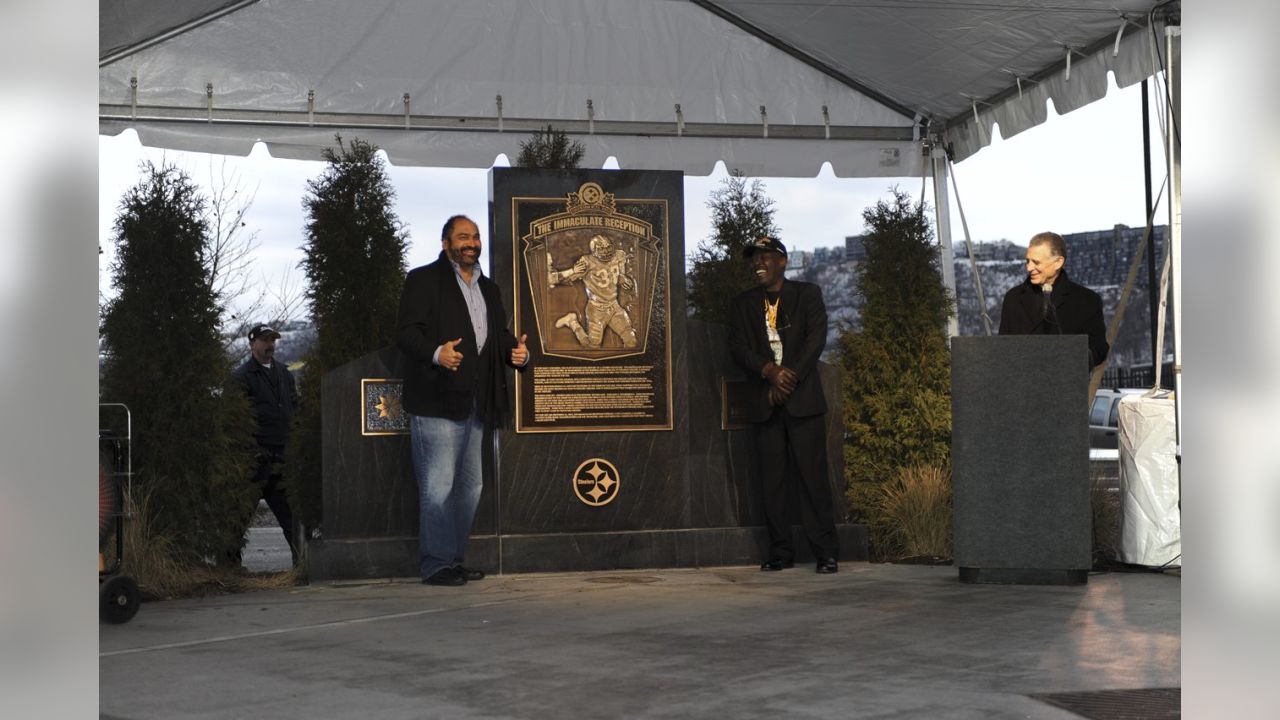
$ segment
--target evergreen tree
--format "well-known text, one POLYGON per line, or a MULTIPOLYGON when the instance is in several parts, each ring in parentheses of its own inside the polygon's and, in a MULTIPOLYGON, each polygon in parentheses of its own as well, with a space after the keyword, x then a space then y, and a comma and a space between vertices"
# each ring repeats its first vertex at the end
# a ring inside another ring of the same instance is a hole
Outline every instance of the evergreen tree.
POLYGON ((286 474, 292 509, 307 526, 318 527, 321 516, 321 377, 334 368, 394 342, 400 290, 406 273, 407 233, 391 208, 395 193, 377 147, 355 138, 347 145, 337 136, 337 148, 325 148, 321 154, 328 164, 319 177, 309 181, 303 203, 307 211, 303 266, 308 284, 306 295, 316 333, 314 342, 303 358, 305 363, 300 380, 301 409, 287 451, 286 474))
POLYGON ((549 125, 543 130, 535 131, 528 140, 521 142, 519 154, 515 164, 517 168, 577 169, 586 149, 580 142, 570 140, 565 132, 549 125))
POLYGON ((948 467, 951 423, 949 389, 950 375, 946 325, 952 302, 941 276, 937 249, 921 203, 913 207, 907 194, 894 187, 891 201, 881 201, 863 213, 868 232, 863 241, 867 256, 857 270, 861 325, 859 330, 844 329, 839 338, 839 356, 843 385, 845 441, 844 452, 848 497, 854 518, 868 523, 873 544, 885 542, 888 530, 875 512, 882 494, 879 487, 895 480, 904 467, 948 467))
POLYGON ((144 519, 153 534, 167 539, 183 561, 215 557, 242 542, 244 522, 257 498, 252 484, 253 420, 250 405, 231 375, 232 365, 218 333, 223 300, 216 292, 205 261, 213 250, 205 212, 207 202, 187 175, 173 166, 142 164, 143 179, 123 196, 113 230, 117 253, 110 269, 117 295, 105 304, 101 328, 106 354, 99 394, 104 402, 122 402, 132 411, 132 456, 135 491, 148 497, 149 516, 144 519))
POLYGON ((766 195, 764 184, 757 179, 748 182, 740 171, 734 170, 711 195, 707 203, 712 215, 712 237, 700 242, 694 254, 688 276, 688 303, 690 316, 707 322, 726 323, 729 299, 754 284, 749 265, 742 254, 746 247, 762 235, 778 236, 779 230, 774 221, 774 202, 766 195))

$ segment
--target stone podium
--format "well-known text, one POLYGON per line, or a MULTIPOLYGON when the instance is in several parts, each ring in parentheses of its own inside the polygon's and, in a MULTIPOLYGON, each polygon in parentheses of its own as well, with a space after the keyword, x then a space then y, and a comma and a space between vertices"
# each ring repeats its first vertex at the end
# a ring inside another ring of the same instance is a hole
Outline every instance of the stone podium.
POLYGON ((952 434, 954 559, 962 582, 1024 584, 1085 584, 1091 564, 1091 514, 1088 470, 1087 373, 1088 348, 1085 336, 1030 336, 956 337, 952 339, 952 434))

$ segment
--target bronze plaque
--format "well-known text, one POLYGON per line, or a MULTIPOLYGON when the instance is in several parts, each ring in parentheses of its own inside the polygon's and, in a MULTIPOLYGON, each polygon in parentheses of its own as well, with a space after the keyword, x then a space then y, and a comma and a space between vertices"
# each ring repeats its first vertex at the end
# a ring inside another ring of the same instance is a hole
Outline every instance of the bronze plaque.
POLYGON ((516 374, 516 432, 552 432, 672 430, 672 414, 668 245, 668 202, 666 198, 617 198, 598 182, 585 182, 575 191, 559 197, 513 197, 512 206, 513 267, 516 287, 515 326, 528 335, 535 362, 531 371, 516 374))
POLYGON ((362 415, 361 434, 367 436, 390 435, 408 435, 408 416, 402 408, 403 381, 399 379, 365 378, 361 380, 361 409, 362 415))

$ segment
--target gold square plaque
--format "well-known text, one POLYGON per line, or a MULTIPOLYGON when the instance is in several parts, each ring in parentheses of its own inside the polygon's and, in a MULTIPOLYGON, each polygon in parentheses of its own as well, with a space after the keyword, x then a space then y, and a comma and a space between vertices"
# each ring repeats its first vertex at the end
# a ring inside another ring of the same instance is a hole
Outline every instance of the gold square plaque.
POLYGON ((365 436, 407 435, 409 431, 409 419, 402 406, 403 379, 366 378, 361 380, 361 411, 362 415, 361 434, 365 436))

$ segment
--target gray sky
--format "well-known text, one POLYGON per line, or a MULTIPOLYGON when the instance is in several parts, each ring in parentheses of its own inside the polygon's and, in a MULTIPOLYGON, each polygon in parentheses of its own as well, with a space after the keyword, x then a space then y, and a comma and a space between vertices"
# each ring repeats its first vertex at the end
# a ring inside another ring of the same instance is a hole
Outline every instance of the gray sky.
MULTIPOLYGON (((1005 239, 1021 242, 1043 229, 1066 233, 1107 228, 1117 223, 1140 225, 1144 222, 1141 133, 1141 86, 1120 89, 1111 84, 1107 97, 1062 117, 1051 112, 1049 121, 1006 141, 1000 139, 955 167, 960 195, 974 241, 1005 239)), ((299 267, 305 218, 302 203, 306 181, 321 173, 321 162, 274 159, 261 144, 246 158, 143 148, 131 130, 117 137, 99 137, 99 219, 101 244, 105 252, 100 263, 100 288, 110 295, 111 227, 122 193, 139 179, 138 164, 145 159, 173 162, 203 185, 224 172, 256 198, 245 222, 258 233, 258 264, 266 283, 278 284, 287 273, 296 287, 305 280, 299 267)), ((922 185, 920 178, 839 179, 825 166, 816 178, 761 178, 775 202, 782 239, 794 250, 843 244, 843 237, 863 232, 862 212, 896 185, 918 198, 922 185)), ((439 251, 439 227, 447 216, 461 212, 480 219, 487 216, 487 170, 389 167, 397 195, 395 210, 410 232, 410 267, 431 261, 439 251)), ((690 251, 710 233, 706 199, 727 174, 722 163, 711 176, 685 178, 685 244, 690 251)), ((953 242, 962 243, 963 231, 953 197, 953 242)), ((1163 158, 1156 147, 1157 190, 1162 176, 1163 158)), ((927 199, 932 206, 932 183, 927 184, 927 199)), ((1157 213, 1157 224, 1167 222, 1165 214, 1157 213)), ((1158 144, 1158 125, 1152 131, 1158 144)))

